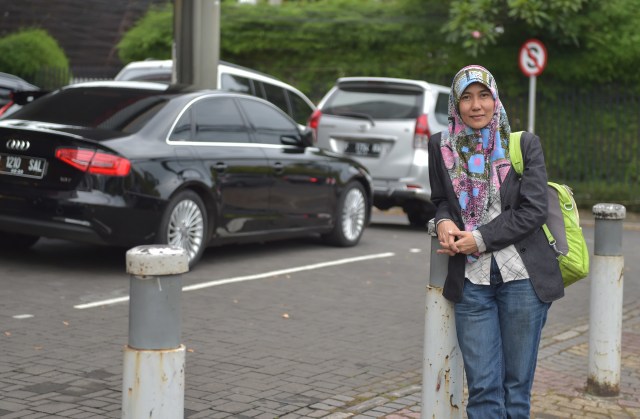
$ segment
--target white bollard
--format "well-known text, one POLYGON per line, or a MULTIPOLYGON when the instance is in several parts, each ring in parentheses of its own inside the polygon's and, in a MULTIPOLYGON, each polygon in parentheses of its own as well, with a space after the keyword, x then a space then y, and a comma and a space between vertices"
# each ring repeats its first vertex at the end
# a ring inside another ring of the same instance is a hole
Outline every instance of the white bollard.
POLYGON ((130 275, 129 334, 128 346, 124 349, 124 361, 122 403, 122 419, 152 418, 157 419, 182 419, 184 415, 185 363, 185 346, 180 343, 181 328, 180 319, 182 286, 180 274, 188 272, 188 259, 185 249, 163 245, 137 246, 126 253, 127 271, 130 275))
POLYGON ((432 237, 431 242, 429 284, 427 288, 423 364, 423 375, 421 417, 425 419, 429 418, 436 419, 444 418, 451 419, 457 419, 462 418, 463 380, 463 363, 457 340, 453 304, 442 296, 442 290, 448 269, 448 256, 435 253, 439 246, 435 229, 434 220, 430 220, 428 226, 429 233, 432 237))
POLYGON ((593 207, 593 213, 595 217, 594 256, 592 260, 591 273, 589 336, 589 351, 587 392, 597 396, 617 396, 619 392, 621 364, 621 340, 623 297, 623 277, 624 259, 622 253, 622 229, 626 211, 624 206, 617 204, 598 204, 593 207))

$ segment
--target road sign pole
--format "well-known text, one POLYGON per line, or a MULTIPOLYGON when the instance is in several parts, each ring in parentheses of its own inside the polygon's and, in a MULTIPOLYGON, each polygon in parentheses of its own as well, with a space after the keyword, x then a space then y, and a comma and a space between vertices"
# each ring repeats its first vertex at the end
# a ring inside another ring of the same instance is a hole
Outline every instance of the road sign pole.
POLYGON ((528 131, 534 134, 535 122, 535 109, 536 87, 536 79, 538 78, 534 75, 530 76, 529 91, 529 102, 528 125, 528 131))
POLYGON ((547 59, 547 52, 543 43, 535 39, 530 39, 523 44, 519 53, 519 65, 521 70, 525 76, 529 77, 529 98, 528 121, 528 131, 534 134, 535 126, 535 112, 536 84, 537 76, 541 74, 546 65, 547 59))

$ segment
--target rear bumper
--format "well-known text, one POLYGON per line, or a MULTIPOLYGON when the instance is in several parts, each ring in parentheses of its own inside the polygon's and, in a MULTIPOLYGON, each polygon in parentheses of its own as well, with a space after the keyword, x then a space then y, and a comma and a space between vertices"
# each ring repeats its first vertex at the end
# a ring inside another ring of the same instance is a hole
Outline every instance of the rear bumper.
POLYGON ((100 192, 86 192, 65 197, 47 198, 42 196, 36 199, 14 197, 10 200, 0 202, 0 231, 96 244, 104 244, 118 246, 149 244, 154 240, 161 216, 160 201, 152 198, 137 198, 126 201, 120 198, 107 199, 106 195, 100 192))
POLYGON ((408 187, 408 183, 393 181, 378 181, 374 180, 373 188, 374 198, 374 204, 386 204, 389 206, 402 206, 403 203, 407 201, 417 201, 430 202, 431 193, 430 188, 408 187))
POLYGON ((89 226, 84 225, 68 220, 43 220, 0 214, 0 229, 1 231, 53 238, 97 244, 105 244, 109 243, 93 229, 89 226))

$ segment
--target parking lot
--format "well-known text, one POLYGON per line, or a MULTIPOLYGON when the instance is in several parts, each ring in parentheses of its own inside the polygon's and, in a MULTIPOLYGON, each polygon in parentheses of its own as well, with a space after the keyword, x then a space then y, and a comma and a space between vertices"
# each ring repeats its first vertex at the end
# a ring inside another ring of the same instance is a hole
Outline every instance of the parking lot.
MULTIPOLYGON (((377 214, 358 246, 349 249, 326 247, 314 238, 208 249, 198 266, 183 277, 184 285, 207 284, 205 288, 183 293, 182 339, 187 348, 186 365, 185 418, 282 418, 323 417, 386 394, 420 393, 424 319, 424 288, 427 283, 429 238, 425 232, 409 228, 403 216, 377 214)), ((0 273, 3 283, 0 374, 0 418, 100 418, 121 416, 122 350, 128 339, 128 304, 117 300, 128 295, 129 278, 125 271, 125 250, 43 239, 30 252, 2 255, 0 273)), ((582 323, 588 313, 588 280, 568 288, 566 298, 553 305, 546 333, 558 335, 582 323)), ((638 230, 625 230, 625 301, 630 304, 640 296, 637 257, 640 241, 638 230)), ((632 373, 626 374, 621 387, 638 386, 632 373)), ((590 247, 593 243, 593 228, 584 228, 590 247)), ((558 369, 581 369, 583 365, 558 365, 558 369)))

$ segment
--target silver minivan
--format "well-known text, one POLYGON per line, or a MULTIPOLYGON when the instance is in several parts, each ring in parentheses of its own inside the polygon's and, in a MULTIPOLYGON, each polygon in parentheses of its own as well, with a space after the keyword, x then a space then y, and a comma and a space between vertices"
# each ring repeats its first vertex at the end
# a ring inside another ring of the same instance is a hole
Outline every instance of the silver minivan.
POLYGON ((308 126, 314 131, 316 144, 320 148, 327 149, 353 158, 368 168, 373 178, 374 194, 374 207, 384 210, 400 206, 406 214, 411 225, 423 227, 435 213, 435 207, 430 201, 431 192, 428 171, 428 155, 427 144, 431 135, 447 129, 449 87, 433 84, 418 80, 376 77, 346 77, 339 80, 320 102, 308 122, 308 126))

